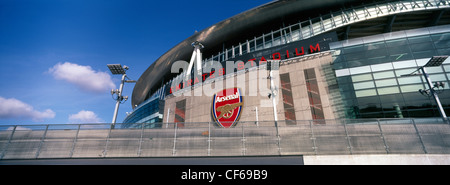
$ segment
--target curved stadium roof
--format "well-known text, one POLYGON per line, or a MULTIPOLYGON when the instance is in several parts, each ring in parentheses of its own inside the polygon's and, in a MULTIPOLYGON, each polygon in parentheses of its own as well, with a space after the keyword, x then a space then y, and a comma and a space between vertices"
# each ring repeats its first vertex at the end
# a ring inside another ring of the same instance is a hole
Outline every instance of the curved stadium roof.
POLYGON ((445 24, 450 24, 450 17, 449 12, 450 2, 437 0, 421 1, 404 1, 330 0, 321 0, 317 1, 303 0, 294 1, 288 0, 280 0, 271 2, 257 7, 234 16, 209 27, 191 36, 172 48, 155 61, 141 76, 135 85, 132 95, 132 106, 141 104, 154 92, 160 88, 161 82, 167 82, 178 74, 170 74, 171 65, 179 60, 189 61, 193 50, 191 43, 195 41, 201 42, 205 47, 202 51, 204 57, 209 57, 238 44, 278 29, 294 24, 298 24, 302 27, 310 28, 311 37, 325 32, 336 31, 340 40, 402 30, 445 24), (329 24, 324 25, 328 20, 329 24))

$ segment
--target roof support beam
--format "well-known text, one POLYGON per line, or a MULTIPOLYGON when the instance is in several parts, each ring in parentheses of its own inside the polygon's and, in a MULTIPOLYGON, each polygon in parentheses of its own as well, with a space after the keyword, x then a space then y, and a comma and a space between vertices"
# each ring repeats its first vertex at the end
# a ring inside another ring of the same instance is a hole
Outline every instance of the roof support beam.
POLYGON ((396 16, 397 15, 391 15, 393 16, 389 16, 388 21, 385 27, 383 32, 386 33, 388 33, 392 31, 392 26, 395 20, 396 16))
POLYGON ((436 11, 433 13, 432 18, 428 25, 426 26, 436 26, 439 21, 440 20, 442 16, 445 11, 445 9, 441 9, 443 10, 436 11))

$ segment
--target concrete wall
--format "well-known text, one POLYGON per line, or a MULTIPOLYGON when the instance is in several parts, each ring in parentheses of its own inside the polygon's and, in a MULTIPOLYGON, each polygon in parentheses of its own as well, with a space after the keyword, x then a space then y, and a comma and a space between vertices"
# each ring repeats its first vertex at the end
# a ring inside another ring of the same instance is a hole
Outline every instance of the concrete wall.
POLYGON ((442 154, 443 155, 437 154, 391 154, 389 155, 325 155, 307 156, 303 156, 305 166, 306 165, 450 165, 450 155, 442 154))

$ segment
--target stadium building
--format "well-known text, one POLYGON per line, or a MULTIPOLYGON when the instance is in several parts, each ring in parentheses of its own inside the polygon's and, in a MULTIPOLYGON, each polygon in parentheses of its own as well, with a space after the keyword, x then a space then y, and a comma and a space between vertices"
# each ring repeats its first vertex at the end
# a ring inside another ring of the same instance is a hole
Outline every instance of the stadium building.
MULTIPOLYGON (((134 110, 124 119, 123 127, 133 127, 133 123, 147 123, 148 128, 163 127, 165 123, 176 123, 180 127, 187 127, 191 124, 203 122, 216 122, 218 127, 233 127, 240 121, 260 122, 277 120, 281 123, 290 125, 301 124, 295 120, 353 119, 374 118, 417 118, 441 116, 436 101, 423 90, 429 89, 425 77, 416 71, 429 62, 432 57, 450 55, 450 0, 367 1, 356 0, 284 1, 280 0, 271 2, 241 13, 198 32, 176 45, 151 64, 138 80, 133 91, 131 104, 134 110)), ((441 65, 426 67, 430 79, 434 82, 442 82, 449 85, 450 73, 450 58, 441 65)), ((450 115, 450 95, 448 85, 437 84, 436 90, 443 108, 450 115)))

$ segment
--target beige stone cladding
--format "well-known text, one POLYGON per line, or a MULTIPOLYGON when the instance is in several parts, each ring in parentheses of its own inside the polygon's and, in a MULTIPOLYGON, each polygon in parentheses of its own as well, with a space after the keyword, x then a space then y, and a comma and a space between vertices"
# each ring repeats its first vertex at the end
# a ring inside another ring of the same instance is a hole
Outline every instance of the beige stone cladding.
MULTIPOLYGON (((258 109, 258 119, 260 122, 269 121, 273 121, 274 117, 271 99, 267 98, 270 91, 270 81, 267 77, 269 73, 264 67, 239 71, 234 74, 220 77, 213 80, 207 80, 201 84, 186 88, 166 97, 165 104, 163 122, 174 122, 176 102, 186 100, 185 115, 185 123, 212 122, 211 109, 214 94, 222 89, 234 87, 239 87, 243 95, 243 99, 244 105, 241 114, 240 121, 256 122, 256 109, 258 109)), ((325 119, 335 119, 331 98, 329 94, 329 85, 327 81, 327 69, 331 67, 332 57, 330 52, 323 52, 287 60, 281 62, 280 69, 273 74, 280 74, 289 73, 295 110, 295 115, 297 120, 311 120, 312 116, 305 78, 304 71, 306 69, 314 68, 318 85, 323 112, 325 119)), ((280 121, 285 120, 282 91, 278 89, 277 114, 280 121)), ((279 76, 274 77, 279 78, 279 76)))

